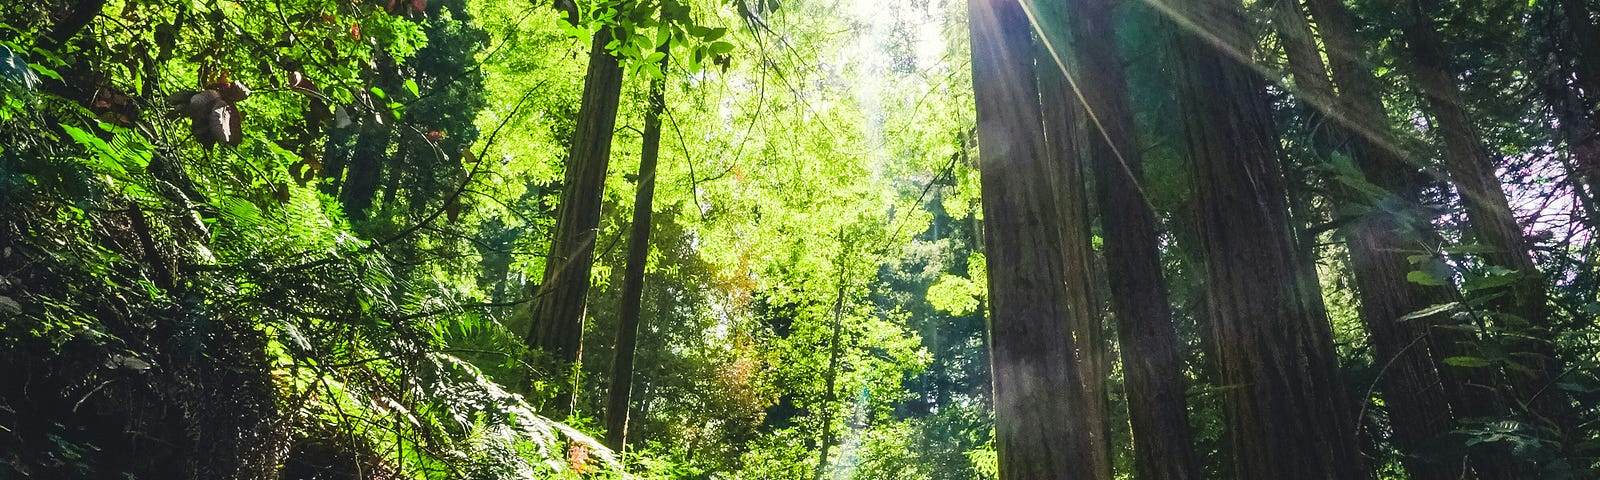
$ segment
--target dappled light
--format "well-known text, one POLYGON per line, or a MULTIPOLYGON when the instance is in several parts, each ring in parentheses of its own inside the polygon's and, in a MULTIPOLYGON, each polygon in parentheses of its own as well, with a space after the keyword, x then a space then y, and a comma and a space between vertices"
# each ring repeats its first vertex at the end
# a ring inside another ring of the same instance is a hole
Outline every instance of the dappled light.
POLYGON ((25 0, 0 4, 0 344, 0 478, 259 479, 1337 479, 1600 479, 1600 267, 1595 251, 1600 218, 1600 6, 1585 0, 1056 0, 25 0))

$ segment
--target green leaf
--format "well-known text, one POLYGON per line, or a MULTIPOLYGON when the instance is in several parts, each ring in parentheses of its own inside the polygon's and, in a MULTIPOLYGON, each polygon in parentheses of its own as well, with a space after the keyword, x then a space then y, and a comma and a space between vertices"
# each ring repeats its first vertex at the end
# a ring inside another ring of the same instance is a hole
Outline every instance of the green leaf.
POLYGON ((31 52, 38 55, 53 65, 60 66, 66 65, 66 62, 59 57, 54 51, 36 47, 30 50, 31 52))
POLYGON ((385 92, 380 88, 375 86, 368 88, 370 92, 380 99, 387 99, 385 92))
POLYGON ((1591 380, 1581 378, 1575 379, 1564 380, 1556 384, 1557 387, 1566 391, 1585 394, 1600 391, 1600 386, 1593 385, 1591 380), (1583 382, 1590 382, 1592 385, 1584 385, 1583 382))
POLYGON ((1431 274, 1418 270, 1407 273, 1407 281, 1418 284, 1428 286, 1445 286, 1447 283, 1431 274))
POLYGON ((90 166, 95 167, 102 172, 109 173, 125 178, 129 173, 122 164, 117 161, 117 157, 109 144, 89 132, 67 124, 62 124, 61 128, 77 143, 89 149, 92 153, 90 166))
POLYGON ((592 35, 592 33, 588 28, 578 25, 572 25, 564 22, 560 22, 564 26, 563 31, 566 36, 576 39, 585 39, 592 35))
POLYGON ((700 70, 705 60, 706 55, 705 46, 697 46, 693 51, 690 61, 690 68, 696 71, 700 70))
POLYGON ((54 70, 36 63, 31 63, 27 66, 36 72, 40 75, 45 77, 64 82, 63 78, 54 70))
POLYGON ((408 92, 410 92, 413 96, 420 97, 419 87, 415 80, 411 79, 405 79, 404 86, 408 92))
POLYGON ((1516 283, 1519 280, 1520 276, 1513 274, 1506 274, 1496 275, 1493 274, 1485 276, 1471 278, 1465 281, 1463 285, 1464 289, 1470 291, 1476 291, 1496 288, 1516 283))
POLYGON ((711 43, 710 48, 710 52, 714 55, 719 55, 729 53, 734 49, 734 45, 728 42, 722 41, 711 43))
POLYGON ((1490 366, 1490 362, 1482 358, 1467 356, 1456 356, 1443 359, 1445 363, 1451 366, 1469 368, 1477 368, 1490 366))

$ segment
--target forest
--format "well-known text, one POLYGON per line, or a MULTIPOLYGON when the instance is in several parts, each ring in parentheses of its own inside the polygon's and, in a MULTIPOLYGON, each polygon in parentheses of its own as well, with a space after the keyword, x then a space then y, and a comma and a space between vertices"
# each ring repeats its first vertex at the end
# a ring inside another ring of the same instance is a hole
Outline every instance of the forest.
POLYGON ((0 3, 0 479, 841 479, 1168 480, 1193 479, 1600 479, 1600 2, 1577 0, 11 0, 0 3))

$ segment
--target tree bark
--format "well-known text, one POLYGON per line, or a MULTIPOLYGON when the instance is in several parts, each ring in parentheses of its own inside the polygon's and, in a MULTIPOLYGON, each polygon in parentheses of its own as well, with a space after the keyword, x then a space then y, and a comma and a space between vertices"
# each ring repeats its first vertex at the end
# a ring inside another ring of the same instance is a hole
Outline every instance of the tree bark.
POLYGON ((825 385, 824 397, 821 408, 821 435, 818 462, 813 475, 816 480, 821 480, 827 471, 829 452, 836 440, 832 425, 834 408, 837 404, 836 382, 842 353, 843 309, 848 290, 845 263, 849 251, 842 231, 840 232, 841 251, 838 261, 837 295, 834 307, 832 328, 829 343, 829 363, 824 377, 825 385))
MULTIPOLYGON (((1055 53, 1042 41, 1034 45, 1035 67, 1039 87, 1046 151, 1058 217, 1059 242, 1064 252, 1067 296, 1065 300, 1070 348, 1076 358, 1078 381, 1071 390, 1063 392, 1076 415, 1062 420, 1068 430, 1082 433, 1072 438, 1083 443, 1067 446, 1073 450, 1082 450, 1091 461, 1084 470, 1092 479, 1111 480, 1113 469, 1110 410, 1107 381, 1110 371, 1098 297, 1095 292, 1093 239, 1082 148, 1088 138, 1082 124, 1085 119, 1082 105, 1057 60, 1065 61, 1064 44, 1054 44, 1055 53)), ((1052 2, 1048 5, 1039 4, 1039 21, 1047 31, 1066 26, 1064 4, 1052 2)))
POLYGON ((106 5, 107 0, 77 0, 72 2, 67 14, 51 28, 50 32, 38 40, 37 47, 44 50, 53 51, 68 43, 72 38, 85 29, 106 5))
POLYGON ((1559 0, 1559 13, 1553 13, 1560 23, 1552 26, 1565 30, 1553 49, 1560 66, 1553 74, 1546 95, 1557 117, 1559 132, 1566 144, 1571 161, 1568 171, 1575 189, 1588 210, 1587 223, 1592 226, 1600 225, 1600 208, 1595 197, 1600 196, 1600 118, 1596 118, 1594 108, 1600 97, 1600 28, 1596 27, 1586 0, 1559 0))
POLYGON ((1566 437, 1577 420, 1564 392, 1557 388, 1545 389, 1561 366, 1552 346, 1541 338, 1548 338, 1550 323, 1543 278, 1530 254, 1530 246, 1515 218, 1495 171, 1496 159, 1474 126, 1461 96, 1453 70, 1428 10, 1421 0, 1407 0, 1405 7, 1406 19, 1401 29, 1412 58, 1412 75, 1421 89, 1424 111, 1432 117, 1436 132, 1444 146, 1444 165, 1463 202, 1474 239, 1495 251, 1483 256, 1486 263, 1516 270, 1517 280, 1507 288, 1505 298, 1491 303, 1490 308, 1522 318, 1529 324, 1526 333, 1541 340, 1524 341, 1507 338, 1512 351, 1532 352, 1533 356, 1519 358, 1534 374, 1511 379, 1511 390, 1523 402, 1530 402, 1530 410, 1566 437))
POLYGON ((1224 45, 1208 44, 1194 32, 1183 35, 1185 81, 1180 82, 1188 120, 1188 133, 1209 311, 1217 347, 1219 386, 1236 475, 1241 478, 1356 479, 1365 477, 1352 414, 1336 373, 1332 342, 1325 323, 1307 305, 1320 299, 1317 292, 1306 292, 1299 276, 1276 145, 1264 94, 1264 80, 1223 51, 1249 52, 1238 3, 1200 3, 1193 17, 1219 22, 1211 27, 1233 37, 1220 40, 1224 45))
POLYGON ((532 293, 536 298, 530 311, 532 321, 526 340, 527 346, 541 351, 550 357, 551 373, 558 379, 557 394, 544 413, 559 420, 572 411, 573 378, 567 372, 581 360, 581 340, 596 236, 623 74, 616 57, 604 49, 613 37, 608 29, 602 29, 594 34, 578 119, 568 157, 560 212, 556 224, 556 232, 546 259, 543 281, 532 293))
POLYGON ((1334 87, 1328 75, 1327 67, 1317 49, 1316 41, 1305 14, 1302 10, 1298 0, 1271 0, 1271 17, 1285 54, 1294 84, 1291 90, 1296 97, 1318 109, 1332 110, 1337 101, 1334 97, 1334 87))
MULTIPOLYGON (((1093 115, 1086 139, 1088 156, 1095 177, 1112 309, 1117 319, 1134 452, 1136 478, 1145 480, 1198 479, 1200 475, 1188 421, 1184 368, 1159 257, 1159 242, 1155 218, 1139 183, 1142 178, 1142 153, 1136 141, 1132 114, 1128 105, 1125 68, 1114 38, 1116 0, 1078 0, 1068 3, 1075 56, 1082 68, 1075 70, 1094 73, 1075 77, 1087 109, 1093 115)), ((1071 103, 1079 100, 1075 93, 1069 93, 1071 103)), ((1039 68, 1055 67, 1051 62, 1039 68)))
MULTIPOLYGON (((1438 442, 1453 429, 1453 419, 1427 336, 1429 319, 1402 320, 1405 315, 1446 300, 1448 292, 1406 281, 1411 267, 1405 255, 1409 251, 1425 251, 1417 236, 1404 233, 1430 227, 1405 223, 1396 213, 1415 210, 1414 199, 1420 188, 1405 180, 1417 178, 1417 173, 1393 155, 1381 150, 1380 142, 1393 143, 1385 134, 1376 141, 1349 131, 1350 123, 1372 126, 1371 134, 1382 135, 1388 122, 1375 95, 1370 90, 1370 73, 1342 71, 1338 75, 1352 85, 1344 88, 1342 99, 1336 96, 1302 10, 1295 0, 1278 0, 1279 34, 1290 62, 1296 94, 1319 110, 1331 112, 1330 135, 1324 145, 1340 148, 1352 155, 1365 180, 1373 182, 1387 193, 1380 196, 1365 195, 1358 189, 1336 184, 1334 192, 1347 211, 1363 211, 1345 231, 1359 304, 1359 313, 1368 331, 1377 364, 1385 366, 1381 381, 1397 448, 1404 454, 1403 463, 1409 473, 1418 480, 1444 480, 1461 478, 1463 467, 1455 460, 1419 456, 1428 445, 1438 442)), ((1325 42, 1359 49, 1351 32, 1322 26, 1325 42)), ((1344 50, 1335 61, 1336 69, 1363 68, 1359 50, 1344 50)))
POLYGON ((551 7, 564 15, 564 20, 569 24, 575 26, 579 25, 580 19, 579 8, 575 0, 553 0, 551 7))
MULTIPOLYGON (((1430 318, 1400 321, 1406 314, 1456 298, 1454 288, 1426 286, 1405 280, 1412 267, 1406 255, 1430 250, 1441 241, 1430 222, 1403 214, 1419 207, 1416 200, 1426 181, 1418 162, 1407 162, 1388 126, 1394 124, 1386 114, 1363 46, 1344 3, 1339 0, 1306 0, 1328 52, 1332 77, 1340 92, 1331 104, 1338 115, 1329 114, 1338 128, 1339 140, 1353 157, 1364 179, 1384 191, 1383 197, 1358 196, 1351 188, 1341 192, 1342 202, 1365 205, 1368 212, 1347 228, 1346 239, 1350 253, 1360 312, 1381 363, 1393 362, 1383 388, 1392 410, 1398 445, 1404 450, 1424 438, 1437 438, 1440 419, 1405 412, 1444 412, 1435 398, 1435 389, 1425 387, 1437 379, 1454 418, 1499 416, 1505 412, 1503 399, 1472 385, 1491 385, 1495 383, 1485 370, 1447 366, 1442 358, 1467 355, 1472 335, 1454 329, 1433 327, 1450 319, 1430 318), (1417 357, 1420 348, 1428 350, 1434 374, 1431 379, 1417 357), (1424 344, 1413 345, 1419 334, 1424 344)), ((1499 445, 1481 445, 1470 451, 1470 462, 1478 478, 1485 480, 1517 479, 1512 455, 1499 445)), ((1439 475, 1436 470, 1454 470, 1444 466, 1408 466, 1414 475, 1425 478, 1439 475)))
POLYGON ((980 176, 983 190, 984 240, 989 267, 991 364, 993 372, 996 442, 1000 479, 1093 479, 1094 452, 1069 447, 1085 443, 1061 422, 1081 414, 1062 393, 1078 388, 1079 361, 1070 349, 1071 332, 1068 323, 1065 253, 1057 225, 1060 216, 1045 147, 1039 95, 1033 67, 1031 28, 1022 6, 1014 0, 975 0, 968 3, 972 51, 972 67, 978 123, 980 176))
POLYGON ((350 158, 345 178, 342 184, 339 198, 348 218, 358 221, 367 219, 378 189, 382 184, 387 149, 390 144, 390 133, 387 128, 368 119, 359 126, 359 131, 350 158))
POLYGON ((1592 108, 1594 102, 1600 99, 1600 29, 1595 24, 1586 0, 1558 0, 1562 11, 1562 16, 1567 21, 1566 36, 1567 50, 1572 58, 1578 86, 1581 88, 1586 107, 1592 108))
MULTIPOLYGON (((646 266, 647 267, 657 165, 661 135, 661 116, 664 110, 665 73, 670 60, 665 56, 660 60, 663 76, 651 79, 649 105, 642 134, 641 159, 638 174, 633 216, 629 234, 618 328, 615 342, 606 415, 606 445, 621 454, 626 443, 629 406, 646 266)), ((669 48, 664 44, 658 51, 670 55, 669 48)))

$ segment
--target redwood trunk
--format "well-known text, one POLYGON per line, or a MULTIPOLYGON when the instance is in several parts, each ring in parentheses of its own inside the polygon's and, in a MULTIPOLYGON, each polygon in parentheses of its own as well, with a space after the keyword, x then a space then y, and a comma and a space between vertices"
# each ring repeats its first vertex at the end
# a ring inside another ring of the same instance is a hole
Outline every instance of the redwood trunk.
MULTIPOLYGON (((1079 413, 1062 421, 1070 431, 1082 432, 1072 438, 1083 443, 1069 446, 1072 450, 1082 450, 1091 463, 1083 470, 1091 479, 1110 480, 1113 468, 1108 388, 1106 380, 1110 373, 1102 324, 1103 319, 1094 290, 1095 284, 1093 268, 1095 263, 1083 156, 1079 152, 1087 137, 1080 124, 1083 108, 1057 60, 1066 61, 1053 54, 1043 41, 1034 45, 1036 73, 1039 85, 1046 146, 1058 215, 1059 241, 1064 253, 1067 296, 1065 302, 1069 332, 1069 347, 1076 357, 1078 382, 1072 390, 1060 393, 1068 398, 1070 408, 1079 413)), ((1039 13, 1047 31, 1055 31, 1054 25, 1065 25, 1058 5, 1050 5, 1050 9, 1041 8, 1039 13)), ((1056 44, 1058 54, 1065 45, 1056 44)))
MULTIPOLYGON (((626 444, 631 391, 645 273, 648 257, 657 165, 661 135, 661 117, 664 107, 665 76, 652 79, 650 87, 649 104, 642 135, 641 158, 638 174, 632 221, 629 235, 618 327, 614 349, 606 414, 606 445, 616 452, 623 452, 626 444)), ((668 58, 663 56, 661 72, 667 72, 668 58)), ((660 51, 667 52, 665 45, 660 51)))
POLYGON ((979 142, 979 166, 983 191, 984 235, 990 290, 990 335, 994 391, 996 444, 1000 479, 1094 479, 1095 452, 1072 447, 1086 443, 1062 422, 1084 413, 1073 410, 1071 399, 1061 394, 1077 388, 1078 360, 1071 350, 1065 253, 1057 223, 1061 219, 1044 139, 1039 92, 1034 75, 1030 24, 1020 4, 1011 0, 974 0, 968 3, 979 142))
POLYGON ((837 407, 837 399, 836 382, 842 354, 843 312, 847 291, 845 262, 847 258, 848 246, 844 244, 844 234, 840 231, 841 251, 838 261, 838 288, 829 343, 829 361, 824 380, 825 384, 824 398, 821 407, 821 435, 818 462, 814 472, 814 479, 821 480, 827 471, 830 450, 836 440, 832 427, 833 413, 837 407))
MULTIPOLYGON (((1357 479, 1365 475, 1355 433, 1354 418, 1336 374, 1332 340, 1310 304, 1321 300, 1300 283, 1281 174, 1277 167, 1277 143, 1267 109, 1263 79, 1198 36, 1185 33, 1187 79, 1181 83, 1189 122, 1189 139, 1198 222, 1212 328, 1217 345, 1217 368, 1225 422, 1238 478, 1357 479)), ((1239 5, 1202 2, 1195 17, 1215 20, 1223 32, 1244 32, 1239 5)), ((1248 53, 1248 35, 1220 40, 1248 53)))
POLYGON ((1094 170, 1112 309, 1116 316, 1133 441, 1136 479, 1149 480, 1201 478, 1188 421, 1184 369, 1159 258, 1159 241, 1155 218, 1139 183, 1142 178, 1142 154, 1135 138, 1132 113, 1128 105, 1124 64, 1115 42, 1115 0, 1077 0, 1069 3, 1074 50, 1082 72, 1093 72, 1075 77, 1088 110, 1094 115, 1086 138, 1088 157, 1094 170))
POLYGON ((546 410, 546 415, 559 419, 572 412, 572 381, 568 372, 579 362, 581 341, 594 247, 612 138, 615 125, 623 73, 616 58, 604 48, 613 39, 608 29, 603 29, 594 35, 577 124, 566 162, 567 167, 556 231, 546 258, 543 282, 532 292, 536 296, 531 311, 532 321, 525 343, 549 356, 550 373, 557 381, 557 394, 546 410))
MULTIPOLYGON (((1483 257, 1488 263, 1517 271, 1518 279, 1506 290, 1507 297, 1490 304, 1489 308, 1520 317, 1528 322, 1530 336, 1549 338, 1549 313, 1542 277, 1530 255, 1530 246, 1515 218, 1495 172, 1496 160, 1472 123, 1444 48, 1427 10, 1421 0, 1409 0, 1405 6, 1407 18, 1402 30, 1412 57, 1412 75, 1418 84, 1424 99, 1424 109, 1434 121, 1434 129, 1444 146, 1444 165, 1464 204, 1474 240, 1496 251, 1483 257)), ((1530 402, 1531 411, 1564 435, 1576 422, 1564 392, 1557 388, 1546 389, 1554 372, 1561 370, 1551 345, 1544 340, 1524 341, 1511 340, 1509 345, 1514 351, 1531 352, 1535 356, 1519 357, 1534 374, 1528 375, 1512 372, 1511 391, 1523 402, 1530 402)))
MULTIPOLYGON (((1407 251, 1425 251, 1415 235, 1408 237, 1404 232, 1428 228, 1421 225, 1407 225, 1395 214, 1411 209, 1418 187, 1405 180, 1416 177, 1415 169, 1408 168, 1393 155, 1373 147, 1380 143, 1350 131, 1348 124, 1375 126, 1368 133, 1387 143, 1382 126, 1388 124, 1370 90, 1370 73, 1341 71, 1340 77, 1353 85, 1344 88, 1342 99, 1336 97, 1304 16, 1296 1, 1283 1, 1277 6, 1281 38, 1290 62, 1297 95, 1337 120, 1330 125, 1332 144, 1348 149, 1366 180, 1374 183, 1387 192, 1379 197, 1344 185, 1334 191, 1347 211, 1363 211, 1345 231, 1359 304, 1359 313, 1369 333, 1377 364, 1384 368, 1380 378, 1396 447, 1404 454, 1403 463, 1413 478, 1420 480, 1445 480, 1461 478, 1463 469, 1459 462, 1421 456, 1426 447, 1443 439, 1453 428, 1453 418, 1427 337, 1429 319, 1401 320, 1405 315, 1445 300, 1444 292, 1411 283, 1405 278, 1412 268, 1406 258, 1407 251)), ((1335 59, 1337 69, 1359 68, 1360 50, 1340 51, 1352 57, 1335 59)), ((1340 36, 1337 42, 1355 49, 1359 44, 1346 37, 1354 32, 1334 31, 1323 24, 1324 37, 1340 36)))

